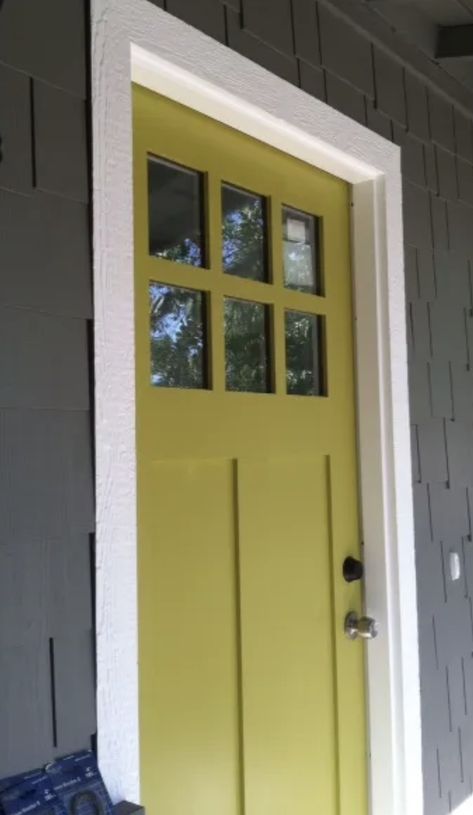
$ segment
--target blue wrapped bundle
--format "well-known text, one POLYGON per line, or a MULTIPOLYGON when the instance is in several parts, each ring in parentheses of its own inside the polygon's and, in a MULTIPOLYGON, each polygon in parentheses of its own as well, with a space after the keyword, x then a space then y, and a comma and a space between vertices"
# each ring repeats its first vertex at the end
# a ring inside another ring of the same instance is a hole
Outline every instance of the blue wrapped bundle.
POLYGON ((45 770, 55 794, 60 800, 67 815, 113 815, 113 809, 111 801, 100 774, 95 757, 92 751, 85 751, 62 758, 47 766, 45 770))
POLYGON ((50 779, 44 771, 23 776, 19 782, 9 778, 9 785, 0 792, 0 803, 5 815, 67 815, 63 802, 55 792, 50 779))
POLYGON ((33 783, 40 777, 44 775, 44 771, 42 768, 25 773, 23 773, 8 777, 0 780, 0 795, 6 790, 23 782, 26 781, 33 783))

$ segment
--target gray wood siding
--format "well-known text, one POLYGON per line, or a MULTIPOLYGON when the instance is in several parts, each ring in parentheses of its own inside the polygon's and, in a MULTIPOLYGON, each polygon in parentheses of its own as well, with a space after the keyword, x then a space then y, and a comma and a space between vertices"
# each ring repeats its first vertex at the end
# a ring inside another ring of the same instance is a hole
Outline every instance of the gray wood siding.
MULTIPOLYGON (((88 324, 91 318, 90 253, 87 170, 85 4, 80 0, 5 0, 0 6, 0 483, 0 728, 0 776, 44 762, 55 754, 88 744, 95 728, 90 561, 93 524, 88 355, 88 324)), ((417 73, 405 62, 406 47, 393 35, 381 40, 362 4, 343 0, 167 0, 167 10, 403 147, 406 278, 419 597, 426 814, 444 815, 473 790, 473 545, 471 541, 471 502, 473 486, 473 319, 472 315, 473 205, 473 140, 471 119, 464 113, 472 99, 458 87, 459 106, 442 96, 440 85, 457 92, 455 83, 419 54, 413 60, 417 73), (459 551, 463 565, 462 581, 448 581, 449 550, 459 551)))
MULTIPOLYGON (((361 2, 346 0, 187 0, 165 0, 156 3, 256 62, 400 145, 404 172, 407 304, 413 450, 413 486, 415 499, 421 653, 425 806, 427 815, 444 815, 473 791, 473 544, 471 540, 470 504, 473 493, 473 374, 471 368, 473 349, 472 286, 473 235, 473 145, 472 122, 464 113, 465 95, 459 108, 437 91, 435 80, 442 72, 417 54, 414 61, 430 78, 430 82, 410 69, 402 57, 405 50, 392 34, 385 35, 393 47, 386 48, 377 35, 378 23, 368 35, 364 26, 370 15, 361 2), (454 584, 448 579, 448 558, 451 549, 461 554, 463 578, 454 584)), ((453 86, 445 77, 446 92, 453 86)))
POLYGON ((49 762, 54 756, 91 745, 96 726, 92 595, 92 567, 94 527, 89 369, 89 326, 92 315, 89 219, 89 177, 87 136, 86 5, 82 0, 6 0, 0 7, 0 582, 0 777, 49 762))

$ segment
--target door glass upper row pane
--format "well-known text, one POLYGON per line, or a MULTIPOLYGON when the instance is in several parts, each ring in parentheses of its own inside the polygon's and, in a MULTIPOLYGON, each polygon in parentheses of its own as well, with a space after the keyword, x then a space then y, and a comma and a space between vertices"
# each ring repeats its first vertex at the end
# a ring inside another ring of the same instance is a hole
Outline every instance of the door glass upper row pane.
POLYGON ((266 200, 261 196, 224 184, 222 188, 222 253, 223 269, 225 273, 260 281, 268 281, 268 276, 267 218, 266 207, 266 200))
MULTIPOLYGON (((151 156, 148 161, 149 229, 149 250, 151 255, 184 264, 201 267, 208 266, 205 188, 203 173, 151 156)), ((263 282, 270 282, 270 235, 267 200, 264 196, 223 183, 221 193, 222 252, 222 264, 224 273, 263 282)), ((285 287, 312 294, 321 294, 320 245, 320 218, 284 205, 282 209, 283 265, 285 287)))
POLYGON ((288 288, 314 294, 321 294, 321 278, 319 266, 319 237, 318 220, 312 215, 284 206, 282 214, 283 238, 283 253, 284 285, 288 288))
POLYGON ((149 254, 176 262, 199 267, 206 265, 206 251, 204 235, 203 174, 163 160, 150 157, 148 161, 149 248, 149 254))

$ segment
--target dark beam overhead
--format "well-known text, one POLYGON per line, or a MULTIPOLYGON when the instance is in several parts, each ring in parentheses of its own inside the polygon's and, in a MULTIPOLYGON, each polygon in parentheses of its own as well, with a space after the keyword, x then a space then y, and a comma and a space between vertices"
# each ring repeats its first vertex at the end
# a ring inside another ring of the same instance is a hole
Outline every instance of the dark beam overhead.
POLYGON ((437 59, 458 59, 473 58, 473 23, 468 25, 448 26, 440 27, 438 33, 436 56, 437 59))

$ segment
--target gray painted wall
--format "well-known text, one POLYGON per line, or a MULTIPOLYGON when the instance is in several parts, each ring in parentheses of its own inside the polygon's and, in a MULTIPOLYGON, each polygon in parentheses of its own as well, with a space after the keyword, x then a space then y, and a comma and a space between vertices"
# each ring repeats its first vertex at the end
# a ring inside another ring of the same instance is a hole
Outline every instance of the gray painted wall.
MULTIPOLYGON (((86 52, 84 36, 85 4, 80 0, 5 0, 0 15, 0 130, 3 159, 0 164, 0 490, 0 775, 38 765, 56 754, 89 744, 95 728, 90 566, 93 527, 87 331, 91 315, 86 136, 86 52)), ((473 334, 471 261, 473 257, 473 124, 464 112, 470 98, 459 91, 457 107, 439 91, 455 89, 441 77, 441 72, 417 53, 407 67, 405 46, 392 34, 383 38, 359 3, 341 0, 241 0, 202 0, 167 0, 167 10, 402 146, 405 187, 406 271, 414 461, 413 466, 419 580, 426 814, 443 815, 473 790, 473 545, 471 541, 470 496, 473 485, 473 334), (463 577, 457 584, 447 579, 450 549, 462 557, 463 577), (355 26, 338 11, 356 15, 355 26)))
POLYGON ((95 728, 91 561, 94 532, 89 377, 89 322, 92 315, 87 156, 86 7, 82 0, 6 0, 0 6, 0 597, 0 776, 33 768, 64 752, 90 745, 95 728))
MULTIPOLYGON (((470 99, 459 91, 462 107, 455 108, 431 83, 443 81, 440 70, 416 53, 412 62, 430 77, 430 82, 395 57, 407 51, 389 31, 382 38, 366 11, 357 13, 362 4, 340 0, 246 0, 188 0, 166 0, 167 10, 379 133, 402 146, 405 204, 406 276, 408 307, 414 493, 415 497, 421 651, 425 793, 427 815, 443 815, 472 792, 473 770, 473 544, 471 540, 470 503, 473 485, 473 375, 471 367, 473 348, 472 285, 470 262, 473 257, 473 124, 462 112, 470 99), (462 579, 453 584, 448 576, 449 550, 459 552, 463 567, 462 579), (337 12, 355 13, 357 28, 337 12), (389 41, 395 52, 380 46, 389 41), (370 35, 362 30, 368 22, 370 35)), ((454 86, 446 79, 447 92, 454 86)))

